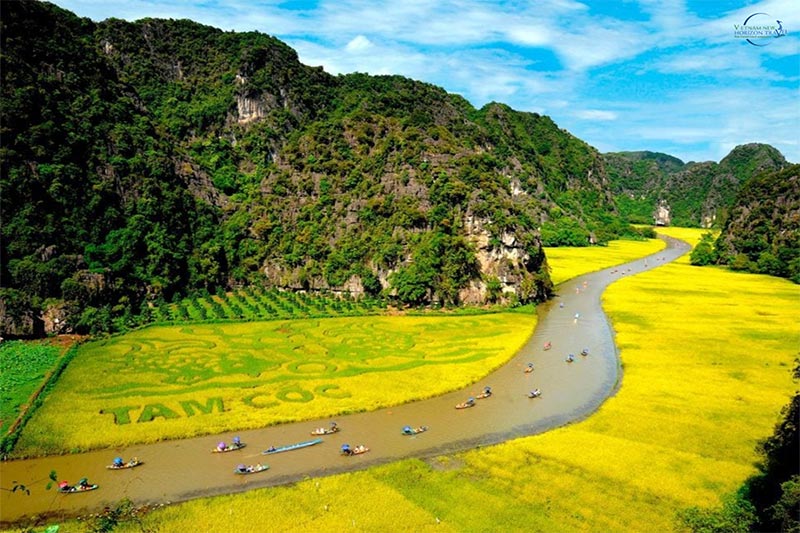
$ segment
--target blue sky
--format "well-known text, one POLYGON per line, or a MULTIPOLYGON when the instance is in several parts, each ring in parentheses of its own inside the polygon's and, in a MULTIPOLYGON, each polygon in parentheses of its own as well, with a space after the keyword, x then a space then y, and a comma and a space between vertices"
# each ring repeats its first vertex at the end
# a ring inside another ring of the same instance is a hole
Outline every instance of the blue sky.
POLYGON ((491 101, 503 102, 516 109, 549 115, 557 124, 602 151, 647 150, 669 153, 687 161, 719 160, 737 145, 756 141, 774 145, 792 162, 800 162, 800 3, 796 0, 605 0, 601 1, 553 0, 292 0, 55 0, 56 5, 97 21, 112 17, 135 20, 146 17, 185 18, 226 30, 257 31, 274 35, 296 49, 303 64, 323 66, 328 73, 367 72, 373 74, 397 74, 432 83, 465 97, 477 108, 491 101), (747 24, 781 24, 788 34, 780 38, 752 39, 759 47, 734 36, 735 28, 755 13, 762 13, 747 24))

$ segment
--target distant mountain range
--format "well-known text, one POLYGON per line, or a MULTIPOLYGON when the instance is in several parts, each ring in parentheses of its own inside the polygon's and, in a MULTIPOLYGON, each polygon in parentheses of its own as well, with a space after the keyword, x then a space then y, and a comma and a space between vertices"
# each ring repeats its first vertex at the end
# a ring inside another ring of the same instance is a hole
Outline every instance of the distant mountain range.
POLYGON ((496 102, 479 109, 438 87, 397 76, 331 75, 300 63, 294 50, 273 37, 256 32, 226 32, 186 20, 144 19, 133 23, 112 19, 96 24, 46 2, 4 2, 2 22, 1 187, 0 331, 10 334, 113 331, 139 324, 143 309, 197 291, 215 291, 252 283, 287 289, 380 295, 399 305, 539 301, 552 292, 543 245, 585 245, 637 233, 627 222, 650 222, 660 202, 675 224, 720 224, 743 181, 758 171, 787 165, 779 152, 764 144, 739 147, 719 163, 689 163, 651 152, 602 154, 541 115, 516 111, 496 102))
POLYGON ((782 154, 770 145, 760 144, 748 144, 737 147, 719 162, 685 163, 670 155, 645 151, 639 152, 621 152, 604 154, 605 165, 612 191, 621 214, 629 221, 637 223, 663 223, 691 227, 721 227, 737 193, 745 181, 753 175, 770 170, 779 170, 789 165, 782 154), (658 205, 667 210, 669 219, 654 220, 658 205))

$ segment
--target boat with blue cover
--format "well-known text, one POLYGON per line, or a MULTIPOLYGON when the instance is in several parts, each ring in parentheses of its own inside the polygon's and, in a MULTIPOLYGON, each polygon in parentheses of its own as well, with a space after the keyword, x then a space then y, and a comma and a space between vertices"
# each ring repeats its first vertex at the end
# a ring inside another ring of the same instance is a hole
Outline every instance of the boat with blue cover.
POLYGON ((261 452, 262 454, 266 455, 290 451, 315 445, 323 442, 324 439, 318 438, 312 440, 300 442, 294 444, 277 447, 272 446, 268 449, 261 452))

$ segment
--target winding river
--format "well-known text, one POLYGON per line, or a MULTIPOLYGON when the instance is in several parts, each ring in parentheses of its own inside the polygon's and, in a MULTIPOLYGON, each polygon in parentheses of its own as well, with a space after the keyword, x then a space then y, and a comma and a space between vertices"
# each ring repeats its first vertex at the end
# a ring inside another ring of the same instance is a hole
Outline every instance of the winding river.
POLYGON ((246 449, 224 454, 209 453, 219 440, 230 441, 232 434, 209 436, 132 447, 0 463, 0 525, 5 526, 32 516, 74 516, 96 511, 127 497, 137 504, 175 502, 210 495, 239 492, 255 488, 289 483, 300 479, 360 469, 409 457, 428 457, 450 453, 545 431, 591 415, 616 390, 621 378, 618 354, 611 327, 601 307, 601 294, 614 280, 663 265, 689 251, 688 243, 662 236, 668 245, 664 250, 642 259, 575 278, 559 286, 559 296, 538 308, 539 322, 530 340, 507 364, 471 387, 434 398, 372 412, 336 417, 342 432, 324 437, 323 444, 267 457, 259 453, 268 447, 309 440, 311 429, 327 425, 330 420, 315 420, 237 433, 247 445, 246 449), (100 486, 100 490, 68 496, 46 488, 51 470, 73 482, 84 476, 100 486), (115 456, 141 458, 145 464, 132 470, 112 471, 105 468, 115 456), (271 466, 267 472, 250 476, 233 475, 236 464, 266 462, 271 466), (480 393, 484 386, 491 386, 494 394, 470 409, 456 410, 454 405, 480 393), (371 452, 353 458, 338 455, 342 443, 367 445, 371 452), (401 436, 401 427, 427 425, 431 430, 415 436, 401 436), (24 483, 31 493, 9 491, 15 482, 24 483), (527 397, 527 392, 538 387, 543 394, 534 400, 527 397), (536 366, 532 373, 523 372, 529 361, 536 366), (567 364, 565 357, 574 352, 576 361, 567 364), (546 341, 553 342, 550 351, 542 350, 546 341), (578 355, 583 348, 588 348, 589 356, 578 355))

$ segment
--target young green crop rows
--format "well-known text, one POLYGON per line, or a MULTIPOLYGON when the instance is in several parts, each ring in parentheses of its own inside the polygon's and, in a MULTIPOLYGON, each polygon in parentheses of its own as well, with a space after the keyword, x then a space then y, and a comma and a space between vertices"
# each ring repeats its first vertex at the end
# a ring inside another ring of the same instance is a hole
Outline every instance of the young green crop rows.
POLYGON ((355 299, 322 292, 311 293, 286 291, 249 286, 230 292, 220 291, 216 294, 202 293, 173 304, 162 304, 155 308, 153 318, 155 322, 162 323, 188 321, 259 320, 297 318, 311 318, 341 316, 360 316, 378 313, 386 307, 380 299, 365 297, 355 299))

